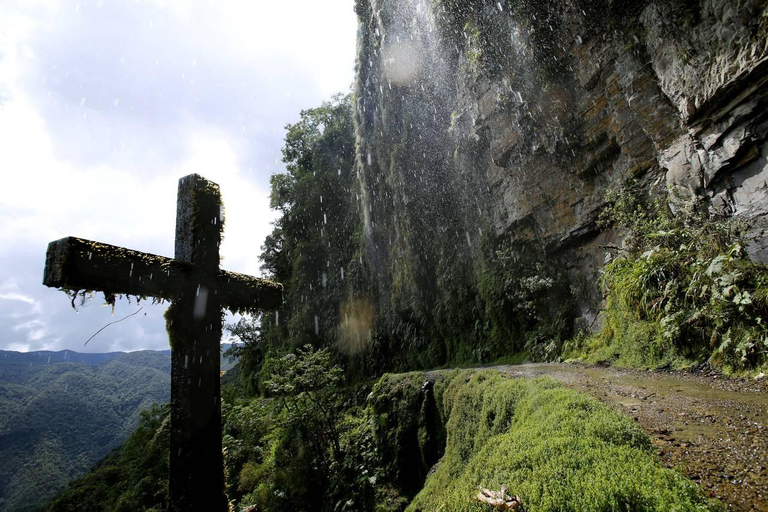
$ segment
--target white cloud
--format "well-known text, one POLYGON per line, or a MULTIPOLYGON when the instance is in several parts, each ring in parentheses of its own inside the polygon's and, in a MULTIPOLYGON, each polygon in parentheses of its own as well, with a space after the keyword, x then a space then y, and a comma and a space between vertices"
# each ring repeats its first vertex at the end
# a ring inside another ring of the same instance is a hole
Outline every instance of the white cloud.
POLYGON ((167 348, 162 306, 145 305, 140 314, 104 330, 84 348, 83 342, 104 325, 135 311, 137 305, 118 302, 114 317, 109 308, 98 307, 100 297, 74 313, 65 294, 40 285, 47 242, 72 235, 168 256, 173 254, 177 179, 194 171, 220 184, 228 215, 222 251, 225 269, 252 274, 258 273, 260 247, 275 216, 268 208, 268 175, 283 168, 279 161, 284 124, 297 121, 299 110, 314 106, 334 92, 347 90, 352 80, 355 29, 352 1, 220 2, 169 0, 126 2, 72 2, 13 0, 0 6, 0 163, 3 172, 0 205, 0 348, 31 350, 67 348, 92 351, 167 348))
POLYGON ((21 302, 31 306, 31 313, 40 313, 40 306, 39 302, 35 299, 29 296, 20 293, 12 292, 9 293, 0 293, 0 300, 4 300, 11 301, 21 302))

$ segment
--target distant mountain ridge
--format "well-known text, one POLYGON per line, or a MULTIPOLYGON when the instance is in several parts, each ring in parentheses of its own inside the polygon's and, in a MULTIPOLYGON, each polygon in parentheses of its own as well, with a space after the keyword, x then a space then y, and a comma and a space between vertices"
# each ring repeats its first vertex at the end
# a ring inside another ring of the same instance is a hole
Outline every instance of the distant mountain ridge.
MULTIPOLYGON (((93 365, 104 363, 126 352, 90 353, 81 353, 70 350, 54 351, 49 351, 45 350, 41 351, 23 352, 0 350, 0 365, 17 364, 23 364, 42 365, 61 362, 82 363, 93 365)), ((170 350, 163 351, 152 351, 154 352, 170 354, 170 350)))
MULTIPOLYGON (((170 350, 163 350, 159 351, 147 350, 128 352, 121 351, 101 353, 83 353, 70 350, 52 351, 47 350, 24 352, 0 350, 0 365, 26 364, 33 365, 44 365, 54 363, 68 362, 73 363, 83 363, 89 365, 95 365, 103 363, 122 355, 138 352, 151 352, 170 356, 170 350)), ((234 359, 223 355, 232 345, 228 343, 221 344, 222 349, 222 369, 229 363, 234 364, 234 359)))

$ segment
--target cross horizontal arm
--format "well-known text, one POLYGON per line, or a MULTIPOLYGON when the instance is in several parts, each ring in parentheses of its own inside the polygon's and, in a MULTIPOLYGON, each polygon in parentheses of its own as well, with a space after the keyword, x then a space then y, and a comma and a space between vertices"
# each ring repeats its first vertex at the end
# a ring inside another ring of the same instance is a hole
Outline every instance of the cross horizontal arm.
POLYGON ((222 306, 236 312, 253 312, 257 309, 278 309, 283 303, 283 288, 282 284, 238 273, 221 270, 218 276, 218 292, 222 306))
POLYGON ((50 243, 47 249, 43 285, 74 291, 84 290, 91 291, 102 291, 106 294, 121 294, 164 299, 172 299, 180 292, 187 266, 170 258, 132 250, 116 246, 73 237, 67 237, 50 243))
MULTIPOLYGON (((193 268, 191 264, 165 257, 74 237, 68 237, 50 243, 47 252, 43 284, 50 287, 72 290, 102 291, 106 294, 121 294, 172 300, 182 293, 184 283, 192 274, 193 268)), ((282 285, 269 281, 234 272, 219 270, 216 276, 216 292, 220 305, 234 311, 249 311, 278 308, 282 303, 282 285)))

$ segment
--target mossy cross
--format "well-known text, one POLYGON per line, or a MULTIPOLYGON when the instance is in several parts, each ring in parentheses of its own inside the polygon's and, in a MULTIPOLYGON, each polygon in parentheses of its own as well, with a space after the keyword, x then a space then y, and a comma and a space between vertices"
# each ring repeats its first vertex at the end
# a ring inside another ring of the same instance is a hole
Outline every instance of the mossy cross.
POLYGON ((81 290, 102 291, 108 299, 119 294, 170 300, 171 304, 166 313, 166 322, 172 351, 169 509, 175 511, 227 511, 227 502, 224 493, 220 392, 220 344, 222 328, 222 308, 238 311, 278 308, 282 301, 282 285, 273 282, 219 269, 219 249, 223 225, 223 209, 218 185, 194 174, 179 179, 174 259, 72 237, 51 242, 48 246, 43 284, 76 293, 81 290))

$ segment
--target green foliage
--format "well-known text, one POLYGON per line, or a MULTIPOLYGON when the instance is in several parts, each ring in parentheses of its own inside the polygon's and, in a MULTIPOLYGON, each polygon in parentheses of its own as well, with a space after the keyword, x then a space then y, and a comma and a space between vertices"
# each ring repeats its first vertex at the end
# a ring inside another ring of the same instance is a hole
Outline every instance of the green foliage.
POLYGON ((264 386, 276 398, 267 404, 259 399, 224 406, 226 465, 230 499, 243 505, 257 504, 267 510, 355 510, 370 508, 372 476, 366 469, 373 459, 371 432, 352 394, 340 387, 342 370, 332 364, 330 351, 306 347, 286 356, 268 359, 264 368, 271 374, 264 386))
MULTIPOLYGON (((485 321, 482 337, 487 344, 489 353, 495 358, 505 355, 524 352, 533 360, 552 360, 558 357, 562 341, 571 333, 571 300, 567 277, 535 247, 518 243, 516 247, 504 242, 499 243, 485 240, 486 254, 479 272, 478 289, 483 306, 479 316, 485 321)), ((479 361, 486 361, 490 358, 476 357, 479 361)))
POLYGON ((407 510, 483 511, 488 507, 472 500, 479 486, 498 489, 502 485, 521 497, 526 510, 533 512, 569 510, 591 511, 614 510, 710 510, 716 506, 707 502, 698 487, 678 473, 661 467, 652 455, 649 441, 637 424, 590 397, 567 389, 549 379, 509 380, 494 372, 469 373, 463 372, 453 377, 443 396, 443 407, 448 420, 445 454, 436 471, 410 505, 407 510))
POLYGON ((142 411, 138 427, 119 448, 115 450, 85 476, 71 483, 68 488, 42 510, 53 512, 100 512, 104 510, 132 512, 138 510, 159 512, 167 509, 168 495, 168 462, 170 419, 170 409, 168 405, 153 405, 149 410, 142 411))
POLYGON ((244 496, 263 484, 269 474, 265 464, 269 459, 269 444, 272 439, 270 432, 276 427, 266 403, 259 399, 248 400, 222 401, 223 444, 227 493, 231 502, 240 503, 244 496))
POLYGON ((290 354, 276 360, 272 360, 269 370, 272 378, 266 383, 270 394, 285 399, 295 399, 304 401, 307 397, 316 398, 316 394, 331 390, 338 386, 341 381, 342 371, 339 366, 331 366, 330 353, 327 349, 316 351, 310 344, 302 349, 298 349, 296 354, 290 354))
POLYGON ((603 331, 581 348, 592 360, 607 359, 634 366, 684 365, 708 360, 728 371, 738 372, 762 367, 767 363, 768 339, 766 292, 768 273, 763 265, 756 264, 749 259, 740 239, 740 227, 734 220, 713 218, 691 206, 674 214, 659 200, 646 204, 630 189, 608 195, 609 207, 604 214, 604 222, 611 222, 627 231, 624 248, 605 268, 601 283, 607 296, 603 331))
POLYGON ((239 377, 236 381, 222 380, 223 392, 225 386, 228 393, 245 393, 253 395, 259 391, 263 391, 259 378, 261 368, 269 351, 265 338, 262 333, 261 324, 258 320, 251 317, 243 317, 235 324, 226 324, 225 329, 237 339, 238 343, 233 344, 225 354, 238 359, 237 370, 239 377))

